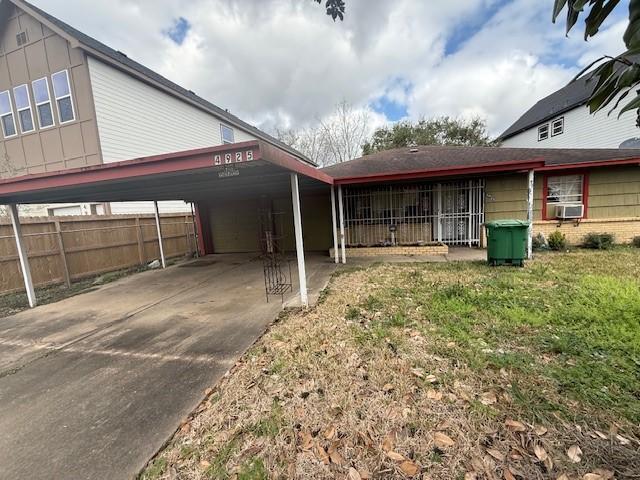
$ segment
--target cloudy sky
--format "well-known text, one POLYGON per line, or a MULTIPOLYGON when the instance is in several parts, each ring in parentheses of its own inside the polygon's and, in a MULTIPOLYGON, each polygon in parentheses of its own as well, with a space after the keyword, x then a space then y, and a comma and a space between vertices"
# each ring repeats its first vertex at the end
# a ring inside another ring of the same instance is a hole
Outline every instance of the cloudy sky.
POLYGON ((31 0, 34 4, 248 121, 266 129, 311 125, 330 113, 338 102, 345 100, 359 108, 369 109, 378 123, 440 115, 486 117, 491 134, 498 135, 538 99, 563 86, 584 64, 602 54, 618 54, 624 49, 621 39, 625 26, 626 0, 594 40, 583 42, 579 25, 569 38, 564 37, 564 23, 553 25, 550 20, 552 0, 348 0, 345 22, 333 22, 313 0, 66 0, 31 0))

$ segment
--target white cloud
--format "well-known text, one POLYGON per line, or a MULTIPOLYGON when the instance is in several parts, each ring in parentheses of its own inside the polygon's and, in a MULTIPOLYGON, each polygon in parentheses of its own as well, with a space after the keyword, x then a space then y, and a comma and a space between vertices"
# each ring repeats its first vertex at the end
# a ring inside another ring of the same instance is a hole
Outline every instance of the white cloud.
POLYGON ((393 102, 406 102, 410 118, 443 114, 456 116, 477 114, 487 118, 491 132, 498 134, 541 97, 562 86, 588 60, 603 53, 618 53, 623 45, 619 40, 625 22, 608 27, 588 43, 582 41, 579 30, 565 39, 563 24, 551 25, 551 4, 537 0, 460 0, 444 2, 405 0, 347 0, 346 22, 333 22, 315 2, 308 0, 123 0, 91 2, 80 0, 34 0, 38 6, 172 79, 222 107, 264 127, 310 125, 329 114, 336 103, 346 100, 363 109, 383 95, 393 102), (458 44, 456 52, 445 56, 447 39, 500 3, 501 7, 474 35, 458 44), (181 15, 192 24, 183 45, 177 45, 162 34, 181 15))

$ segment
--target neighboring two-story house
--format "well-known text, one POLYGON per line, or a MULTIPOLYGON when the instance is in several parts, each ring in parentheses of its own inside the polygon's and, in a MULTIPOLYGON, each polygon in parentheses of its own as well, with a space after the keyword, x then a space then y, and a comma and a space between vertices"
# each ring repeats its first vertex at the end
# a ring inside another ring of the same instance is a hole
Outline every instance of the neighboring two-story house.
MULTIPOLYGON (((132 60, 124 53, 112 49, 24 1, 18 0, 0 0, 0 179, 104 164, 164 153, 260 139, 286 150, 290 148, 233 115, 132 60)), ((58 207, 49 205, 41 209, 42 213, 137 213, 152 212, 152 205, 143 203, 115 203, 114 204, 66 204, 58 207)), ((184 202, 163 202, 165 211, 186 209, 184 202)))
POLYGON ((592 115, 586 105, 596 83, 582 78, 540 100, 528 110, 514 123, 502 133, 498 139, 504 147, 529 148, 636 148, 640 146, 640 129, 636 126, 637 116, 635 111, 627 112, 618 118, 618 111, 608 114, 608 108, 592 115))

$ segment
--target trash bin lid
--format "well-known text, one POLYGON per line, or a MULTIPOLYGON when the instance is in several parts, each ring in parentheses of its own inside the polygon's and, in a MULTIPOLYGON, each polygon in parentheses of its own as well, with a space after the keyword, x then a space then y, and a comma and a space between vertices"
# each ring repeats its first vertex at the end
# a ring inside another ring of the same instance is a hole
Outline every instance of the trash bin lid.
POLYGON ((524 220, 510 219, 504 219, 502 220, 497 220, 485 223, 486 226, 492 228, 507 228, 520 227, 524 227, 529 228, 529 222, 524 220))

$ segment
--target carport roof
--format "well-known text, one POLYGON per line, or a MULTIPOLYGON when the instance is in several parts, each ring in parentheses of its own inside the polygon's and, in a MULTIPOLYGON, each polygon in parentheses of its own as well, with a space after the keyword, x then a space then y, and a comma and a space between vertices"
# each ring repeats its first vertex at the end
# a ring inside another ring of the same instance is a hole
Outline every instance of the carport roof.
POLYGON ((556 170, 618 164, 640 164, 640 150, 628 149, 551 149, 449 146, 418 146, 379 152, 343 163, 323 168, 323 172, 331 176, 336 184, 376 182, 428 177, 446 176, 515 171, 530 169, 539 170, 556 170))
POLYGON ((141 158, 89 167, 23 176, 0 180, 0 203, 45 203, 93 201, 175 200, 179 199, 190 200, 209 193, 267 184, 284 174, 295 173, 301 175, 303 182, 318 184, 333 184, 330 176, 287 152, 262 141, 250 141, 141 158), (217 182, 214 190, 212 180, 217 182))

